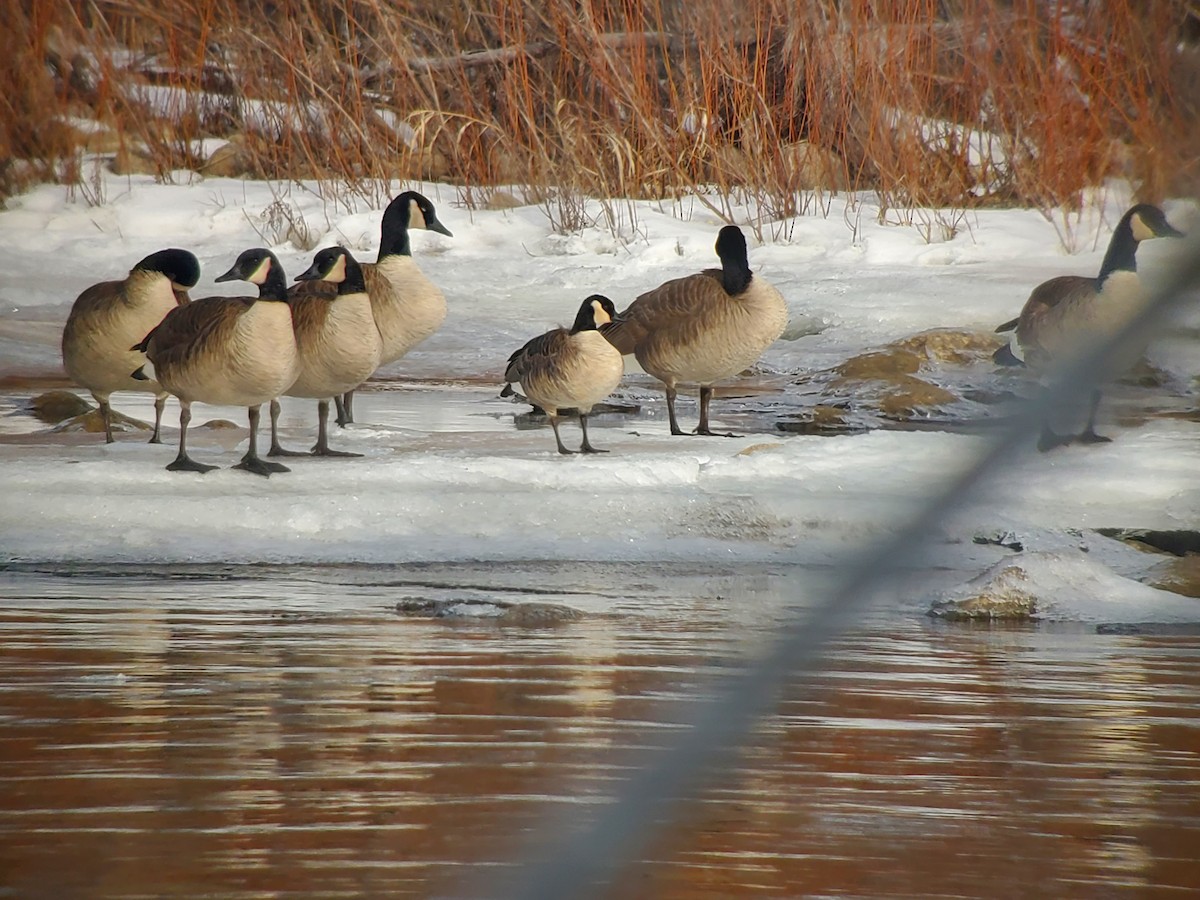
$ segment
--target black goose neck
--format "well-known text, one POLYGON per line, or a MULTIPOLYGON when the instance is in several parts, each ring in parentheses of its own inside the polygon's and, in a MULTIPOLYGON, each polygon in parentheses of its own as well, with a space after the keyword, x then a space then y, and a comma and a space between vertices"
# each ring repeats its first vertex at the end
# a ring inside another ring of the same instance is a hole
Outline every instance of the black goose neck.
POLYGON ((1098 280, 1101 284, 1112 273, 1116 271, 1137 272, 1136 255, 1139 243, 1134 234, 1131 221, 1136 212, 1135 208, 1124 215, 1115 229, 1101 266, 1098 280))
POLYGON ((285 274, 277 259, 271 254, 270 261, 270 266, 265 279, 259 286, 258 295, 261 300, 281 301, 286 302, 288 298, 288 286, 285 274))
POLYGON ((402 195, 390 203, 385 211, 381 224, 381 236, 377 262, 390 255, 411 256, 411 247, 409 237, 409 201, 406 195, 402 195))
POLYGON ((365 281, 361 267, 351 255, 345 254, 344 259, 345 269, 344 278, 338 285, 338 296, 366 292, 365 281))

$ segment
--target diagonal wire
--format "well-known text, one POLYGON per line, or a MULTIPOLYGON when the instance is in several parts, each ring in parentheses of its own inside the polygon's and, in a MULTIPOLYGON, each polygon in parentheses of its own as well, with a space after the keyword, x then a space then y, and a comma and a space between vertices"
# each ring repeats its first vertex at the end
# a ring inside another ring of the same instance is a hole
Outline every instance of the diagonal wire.
POLYGON ((982 483, 1025 454, 1031 437, 1050 416, 1079 404, 1086 393, 1134 360, 1138 352, 1189 299, 1189 290, 1200 284, 1200 233, 1188 238, 1152 288, 1145 306, 1125 326, 1062 369, 1048 390, 983 445, 973 461, 890 537, 848 558, 841 568, 843 577, 817 606, 781 629, 780 637, 764 656, 717 685, 712 698, 695 702, 696 714, 675 739, 646 759, 593 821, 584 825, 559 818, 534 830, 532 843, 539 845, 519 863, 512 878, 468 885, 454 895, 529 900, 561 900, 603 896, 605 889, 678 814, 682 802, 701 793, 709 779, 735 761, 740 745, 760 717, 772 710, 780 689, 791 678, 816 672, 828 644, 856 620, 875 594, 922 550, 923 537, 951 512, 963 505, 982 483))

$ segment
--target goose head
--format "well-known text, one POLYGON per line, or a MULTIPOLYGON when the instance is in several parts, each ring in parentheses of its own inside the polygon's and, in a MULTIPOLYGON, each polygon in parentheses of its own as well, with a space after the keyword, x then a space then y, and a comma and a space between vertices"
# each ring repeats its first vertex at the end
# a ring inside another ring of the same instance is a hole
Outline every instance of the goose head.
POLYGON ((361 267, 349 251, 341 245, 320 250, 315 256, 310 268, 296 277, 295 281, 309 281, 322 280, 337 284, 339 295, 351 293, 365 292, 365 284, 361 267))
POLYGON ((200 275, 200 264, 195 255, 185 249, 169 248, 151 254, 139 261, 134 267, 134 271, 141 271, 157 273, 167 277, 175 290, 185 291, 198 283, 200 275))
POLYGON ((571 330, 571 334, 592 330, 598 330, 601 326, 611 323, 616 314, 615 306, 609 298, 599 294, 593 294, 583 301, 571 330))
POLYGON ((225 282, 235 280, 243 280, 259 286, 259 299, 287 301, 287 288, 286 279, 281 264, 270 250, 263 248, 253 248, 241 253, 230 270, 215 278, 214 282, 225 282))
POLYGON ((716 252, 722 263, 722 281, 725 291, 731 295, 740 294, 749 286, 752 276, 749 266, 746 240, 739 227, 732 225, 727 225, 720 230, 715 246, 716 252))
POLYGON ((405 191, 392 200, 384 212, 381 224, 381 242, 379 252, 380 259, 388 255, 411 255, 408 234, 409 229, 421 229, 434 231, 452 237, 452 233, 437 217, 433 204, 423 195, 415 191, 405 191))
POLYGON ((1158 237, 1183 237, 1184 233, 1173 227, 1168 221, 1164 213, 1159 207, 1151 204, 1139 204, 1128 210, 1124 217, 1131 231, 1134 240, 1139 242, 1145 240, 1158 237))

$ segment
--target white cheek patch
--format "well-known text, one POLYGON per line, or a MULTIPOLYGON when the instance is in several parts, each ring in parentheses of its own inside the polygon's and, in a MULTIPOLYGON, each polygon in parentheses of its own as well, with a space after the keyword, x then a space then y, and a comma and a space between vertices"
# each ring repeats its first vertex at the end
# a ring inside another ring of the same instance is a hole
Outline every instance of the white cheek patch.
POLYGON ((418 203, 414 200, 410 200, 409 205, 409 227, 414 228, 423 229, 427 228, 425 217, 418 203))
POLYGON ((337 283, 344 281, 346 276, 346 259, 344 254, 338 256, 336 261, 324 277, 324 280, 337 283))
POLYGON ((257 285, 264 285, 271 268, 271 262, 269 257, 264 257, 260 264, 248 278, 248 281, 257 285))
POLYGON ((1131 227, 1134 238, 1139 242, 1153 238, 1156 236, 1155 232, 1149 227, 1143 219, 1140 214, 1135 214, 1131 220, 1131 227))
POLYGON ((593 313, 593 318, 596 326, 599 326, 611 323, 612 319, 604 308, 602 304, 597 301, 592 301, 593 313))

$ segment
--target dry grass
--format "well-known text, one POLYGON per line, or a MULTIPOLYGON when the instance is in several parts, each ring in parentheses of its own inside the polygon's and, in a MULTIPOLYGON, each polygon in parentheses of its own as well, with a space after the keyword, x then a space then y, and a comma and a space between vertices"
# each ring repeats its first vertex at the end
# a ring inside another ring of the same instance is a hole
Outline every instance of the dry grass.
POLYGON ((486 204, 499 185, 543 204, 556 227, 567 232, 602 218, 616 234, 639 229, 630 199, 693 196, 728 220, 741 205, 758 212, 750 225, 761 234, 798 214, 825 210, 833 190, 873 190, 887 218, 921 227, 928 240, 945 239, 961 226, 965 211, 983 204, 1024 205, 1051 212, 1078 208, 1084 191, 1112 176, 1127 178, 1141 199, 1196 192, 1200 74, 1186 0, 1110 0, 1106 3, 960 0, 695 0, 437 0, 279 0, 265 19, 262 4, 245 0, 101 0, 60 4, 21 0, 0 10, 1 79, 0 192, 10 193, 35 180, 61 180, 100 203, 98 180, 86 160, 98 152, 119 171, 147 171, 166 181, 179 169, 279 180, 319 178, 328 203, 382 202, 393 179, 452 181, 467 205, 486 204), (217 160, 204 157, 197 142, 206 136, 234 139, 217 160), (103 123, 103 132, 87 135, 72 123, 82 118, 103 123))

